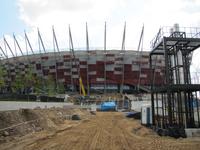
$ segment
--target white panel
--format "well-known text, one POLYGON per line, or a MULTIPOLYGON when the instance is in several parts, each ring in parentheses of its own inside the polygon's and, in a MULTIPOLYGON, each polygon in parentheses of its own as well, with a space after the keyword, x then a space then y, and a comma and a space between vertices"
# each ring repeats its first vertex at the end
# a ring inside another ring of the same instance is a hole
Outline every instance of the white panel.
POLYGON ((71 66, 71 62, 64 62, 64 65, 67 66, 71 66))
POLYGON ((50 74, 51 73, 56 72, 56 69, 49 69, 50 74))
POLYGON ((104 78, 96 78, 96 81, 104 81, 104 78))
POLYGON ((146 78, 148 76, 145 74, 140 74, 141 79, 142 78, 146 78))
POLYGON ((15 72, 11 72, 11 75, 16 75, 16 73, 15 72))
POLYGON ((114 74, 122 74, 122 71, 114 71, 114 74))
POLYGON ((80 68, 87 68, 87 65, 80 65, 80 68))
POLYGON ((64 82, 66 80, 64 79, 58 79, 59 82, 64 82))
POLYGON ((114 71, 114 64, 110 64, 112 65, 106 65, 106 71, 114 71))
POLYGON ((71 73, 69 72, 64 72, 64 75, 71 75, 71 73))
POLYGON ((72 75, 72 78, 79 78, 79 76, 77 75, 72 75))
POLYGON ((70 66, 64 66, 64 69, 70 69, 72 67, 70 66))
POLYGON ((132 71, 139 71, 139 66, 137 65, 132 65, 132 71))
POLYGON ((57 69, 64 69, 66 67, 62 66, 57 66, 57 69))
POLYGON ((145 69, 149 68, 149 64, 141 64, 141 68, 147 68, 145 69))
POLYGON ((77 72, 77 68, 72 68, 72 72, 77 72))
POLYGON ((92 71, 88 73, 90 74, 88 75, 96 75, 96 71, 92 71))

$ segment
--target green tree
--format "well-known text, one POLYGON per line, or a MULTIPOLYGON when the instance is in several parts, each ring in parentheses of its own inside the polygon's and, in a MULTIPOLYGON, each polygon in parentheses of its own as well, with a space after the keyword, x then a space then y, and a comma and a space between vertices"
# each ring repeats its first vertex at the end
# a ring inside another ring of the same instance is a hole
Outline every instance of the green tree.
POLYGON ((46 81, 46 88, 48 95, 48 96, 52 96, 56 94, 56 83, 54 78, 53 75, 48 75, 48 77, 46 81))
POLYGON ((43 84, 44 86, 43 82, 44 84, 44 79, 41 77, 36 75, 33 77, 34 87, 33 85, 34 89, 34 90, 36 93, 37 94, 44 92, 43 89, 43 84))
POLYGON ((24 77, 19 73, 21 72, 17 72, 17 73, 13 82, 12 83, 12 90, 15 92, 20 92, 18 91, 22 92, 21 91, 24 87, 25 86, 24 77))
POLYGON ((5 79, 6 74, 7 74, 5 69, 6 68, 2 67, 2 65, 0 65, 0 89, 4 88, 6 84, 5 79))
POLYGON ((65 88, 63 83, 59 82, 57 84, 57 93, 62 94, 66 93, 65 92, 65 88))

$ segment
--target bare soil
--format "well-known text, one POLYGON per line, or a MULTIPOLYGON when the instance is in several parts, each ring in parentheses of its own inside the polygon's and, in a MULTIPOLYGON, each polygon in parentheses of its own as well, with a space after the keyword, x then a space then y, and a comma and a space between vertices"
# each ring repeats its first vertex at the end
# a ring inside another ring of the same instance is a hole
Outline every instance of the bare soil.
MULTIPOLYGON (((89 115, 86 111, 78 110, 74 110, 70 113, 78 113, 82 116, 82 120, 78 121, 68 120, 64 120, 60 122, 52 121, 54 119, 49 119, 54 123, 54 127, 50 129, 44 128, 44 130, 37 132, 33 132, 20 137, 16 137, 12 140, 6 141, 0 144, 0 150, 22 150, 20 149, 28 150, 34 150, 38 149, 43 150, 51 149, 56 150, 92 150, 96 149, 101 150, 160 150, 200 150, 200 138, 196 138, 176 139, 168 137, 160 137, 150 129, 140 125, 140 123, 138 120, 130 119, 126 118, 122 113, 118 112, 99 112, 95 115, 89 115)), ((53 118, 54 111, 46 112, 46 118, 53 118)), ((41 112, 41 110, 37 113, 41 112)))

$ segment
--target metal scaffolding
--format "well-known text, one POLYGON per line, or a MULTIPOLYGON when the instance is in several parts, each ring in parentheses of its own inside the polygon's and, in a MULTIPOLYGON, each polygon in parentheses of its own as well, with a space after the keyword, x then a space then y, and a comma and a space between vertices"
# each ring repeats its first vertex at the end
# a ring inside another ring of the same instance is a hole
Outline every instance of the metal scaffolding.
POLYGON ((174 129, 178 130, 180 134, 186 128, 196 128, 200 127, 200 115, 199 111, 200 107, 200 101, 199 96, 200 88, 200 84, 192 84, 190 74, 190 67, 191 55, 193 51, 200 47, 200 28, 179 28, 178 24, 173 27, 165 27, 161 28, 156 36, 152 41, 152 50, 150 54, 150 69, 152 70, 151 83, 151 92, 152 114, 153 124, 158 130, 161 129, 162 131, 174 129), (155 72, 157 68, 156 61, 155 57, 162 57, 164 61, 164 68, 163 75, 164 79, 161 86, 156 85, 154 81, 157 77, 155 72))

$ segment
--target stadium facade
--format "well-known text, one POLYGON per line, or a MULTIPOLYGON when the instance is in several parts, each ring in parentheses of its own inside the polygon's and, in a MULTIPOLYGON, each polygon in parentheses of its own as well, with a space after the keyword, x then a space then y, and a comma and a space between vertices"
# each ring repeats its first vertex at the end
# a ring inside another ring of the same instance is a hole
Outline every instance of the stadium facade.
MULTIPOLYGON (((26 73, 31 64, 34 74, 43 78, 43 79, 47 79, 49 75, 52 75, 56 81, 65 85, 67 91, 74 87, 79 87, 79 76, 81 76, 84 85, 87 90, 88 84, 91 90, 100 90, 115 91, 119 91, 122 89, 125 91, 132 91, 138 87, 139 84, 142 87, 146 87, 150 86, 151 79, 150 81, 152 71, 149 66, 149 52, 141 52, 130 50, 125 51, 117 50, 107 50, 105 51, 101 50, 85 51, 75 51, 76 60, 72 57, 72 53, 69 51, 42 53, 44 54, 31 54, 33 55, 15 57, 4 59, 1 62, 6 68, 10 75, 6 76, 6 80, 12 82, 15 78, 18 71, 22 75, 26 73)), ((163 83, 162 77, 163 71, 161 68, 155 70, 156 77, 155 84, 160 85, 163 83)), ((156 63, 157 66, 163 66, 164 62, 161 58, 157 58, 156 63)))

